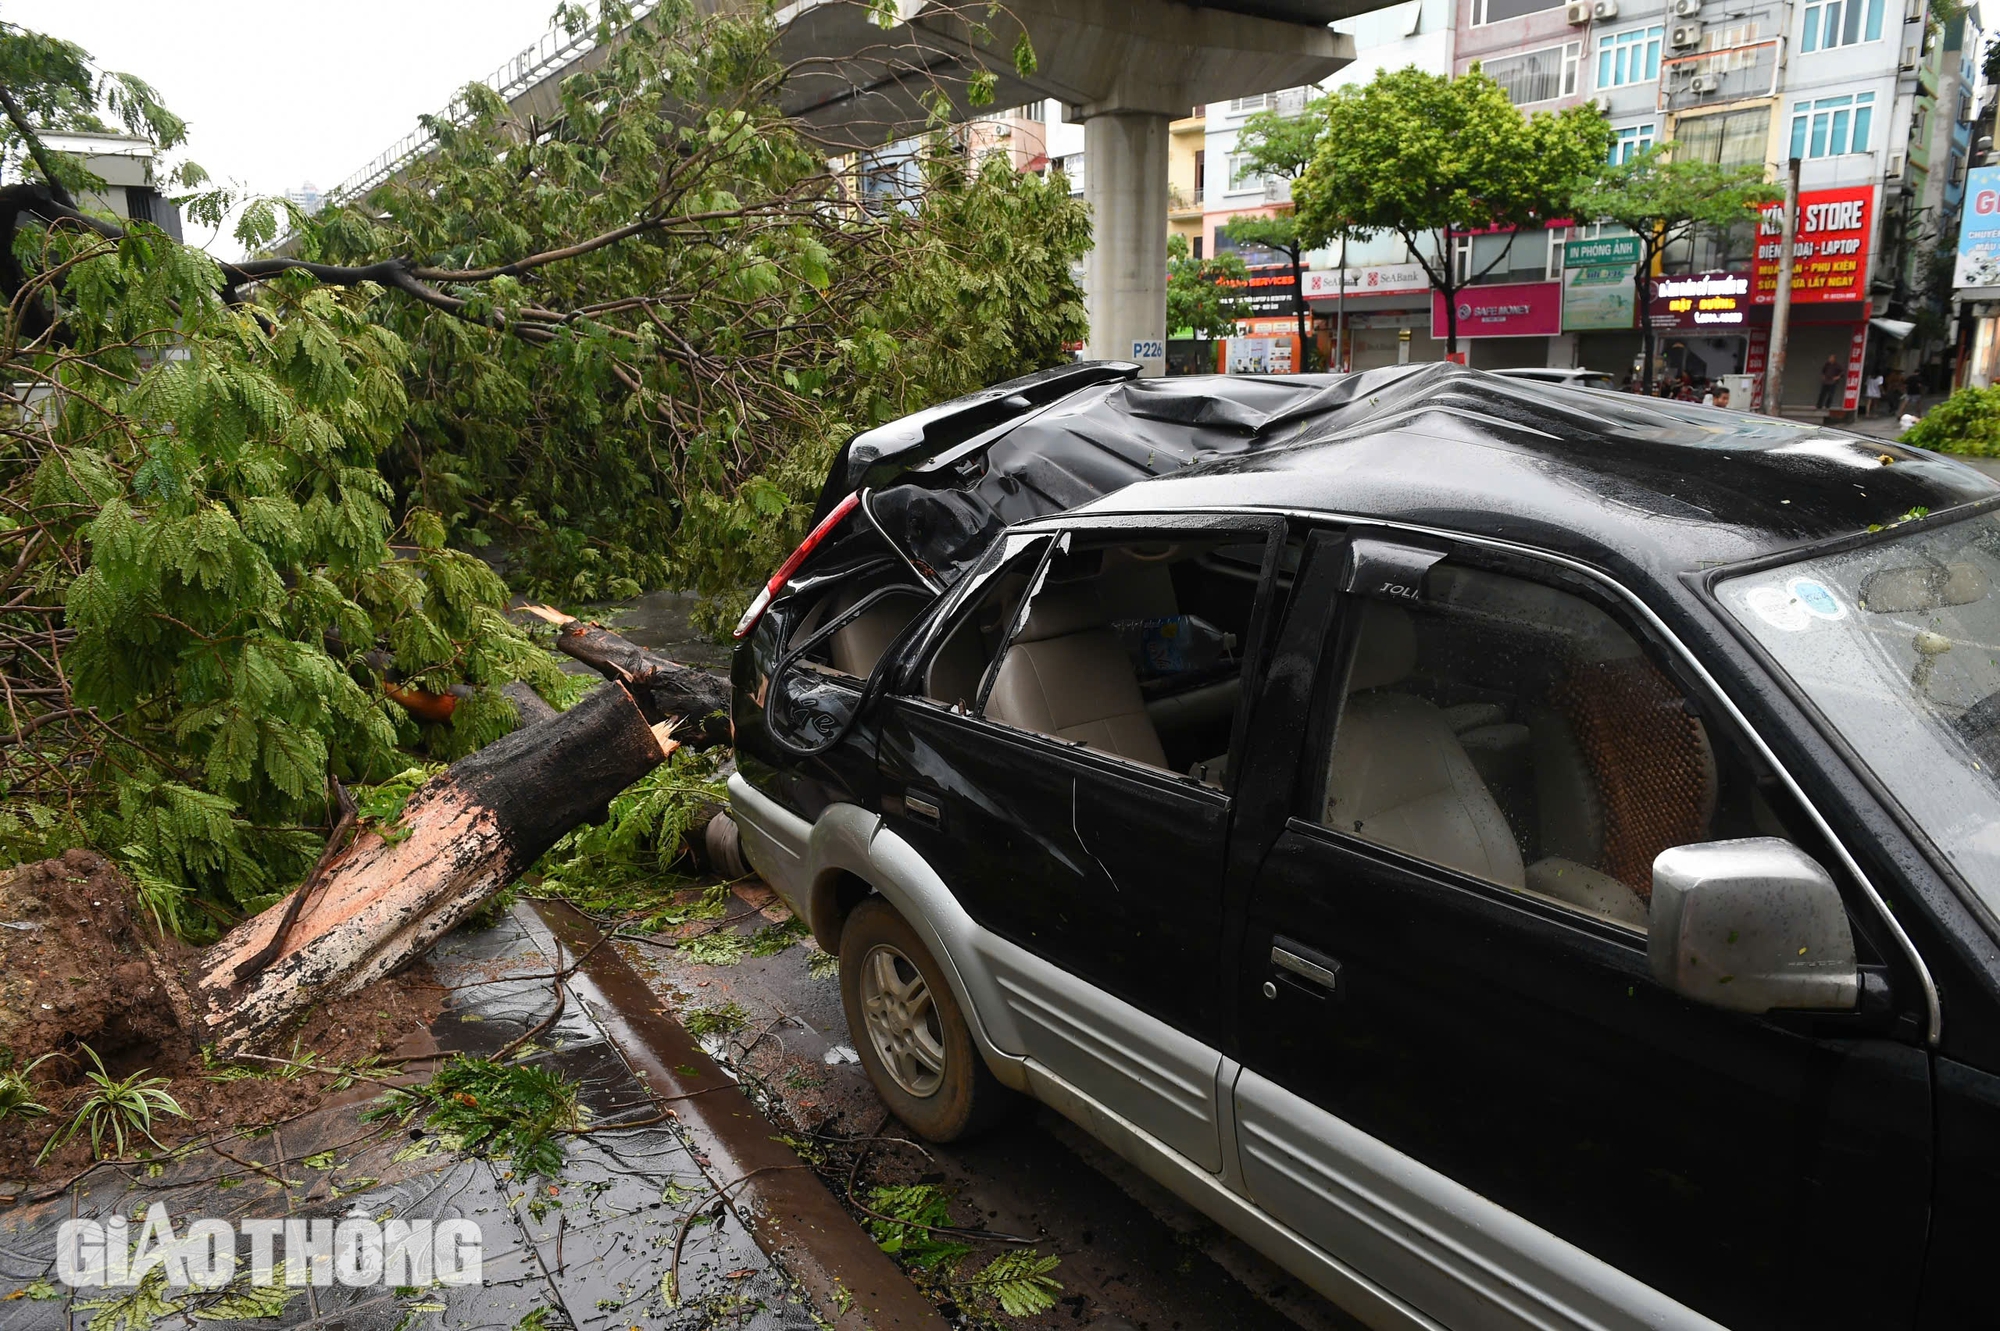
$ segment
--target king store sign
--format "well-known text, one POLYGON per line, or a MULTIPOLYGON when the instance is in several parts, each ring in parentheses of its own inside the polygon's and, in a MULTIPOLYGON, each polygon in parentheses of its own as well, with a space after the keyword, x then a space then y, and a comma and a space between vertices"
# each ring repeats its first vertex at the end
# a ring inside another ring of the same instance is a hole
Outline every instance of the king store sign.
MULTIPOLYGON (((1875 189, 1871 186, 1800 192, 1799 217, 1794 246, 1792 300, 1796 303, 1820 303, 1864 300, 1867 295, 1867 273, 1875 189)), ((1782 204, 1771 204, 1762 210, 1756 253, 1752 299, 1756 305, 1775 303, 1782 238, 1782 204)))

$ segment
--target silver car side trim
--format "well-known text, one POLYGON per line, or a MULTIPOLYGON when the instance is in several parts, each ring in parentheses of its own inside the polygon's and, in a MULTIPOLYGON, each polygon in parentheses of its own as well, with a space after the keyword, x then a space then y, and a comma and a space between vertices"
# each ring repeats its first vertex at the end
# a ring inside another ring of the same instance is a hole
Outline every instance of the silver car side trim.
POLYGON ((1024 1054, 1118 1111, 1179 1154, 1213 1174, 1223 1168, 1221 1129, 1216 1110, 1216 1077, 1222 1057, 1218 1051, 983 928, 974 935, 978 958, 997 982, 1024 1042, 1024 1054))
POLYGON ((730 775, 727 784, 731 809, 747 861, 802 922, 813 928, 809 897, 810 881, 805 872, 805 853, 811 829, 808 823, 756 789, 739 771, 730 775))
POLYGON ((1253 1072, 1244 1070, 1236 1084, 1238 1139, 1251 1197, 1278 1222, 1309 1234, 1425 1313, 1448 1326, 1513 1331, 1718 1331, 1719 1324, 1253 1072))
MULTIPOLYGON (((1314 523, 1359 525, 1393 530, 1482 547, 1559 565, 1601 586, 1640 616, 1707 688, 1803 808, 1864 893, 1918 976, 1924 992, 1928 1020, 1927 1043, 1934 1048, 1940 1044, 1942 1025, 1941 999, 1935 982, 1915 944, 1829 822, 1712 674, 1645 602, 1610 576, 1584 563, 1560 555, 1505 540, 1376 517, 1317 510, 1296 510, 1273 506, 1248 506, 1238 509, 1221 508, 1203 511, 1280 515, 1314 523)), ((1054 514, 1033 524, 1035 528, 1065 520, 1054 514)))
POLYGON ((1235 1085, 1243 1066, 1225 1055, 1221 1059, 1215 1075, 1215 1091, 1218 1127, 1222 1146, 1222 1164, 1218 1175, 1224 1186, 1237 1193, 1248 1196, 1241 1163, 1235 1108, 1235 1085))
MULTIPOLYGON (((1032 1059, 1025 1064, 1032 1094, 1163 1186, 1370 1327, 1383 1331, 1447 1331, 1444 1327, 1347 1262, 1305 1239, 1213 1174, 1206 1172, 1128 1119, 1032 1059)), ((1464 1331, 1480 1325, 1477 1321, 1465 1324, 1464 1331)))
POLYGON ((843 871, 856 875, 882 895, 913 928, 946 973, 949 985, 975 1040, 997 1078, 1017 1091, 1027 1087, 1019 1061, 1027 1046, 990 968, 978 954, 978 938, 986 932, 975 923, 925 859, 901 837, 885 827, 879 816, 852 804, 839 803, 829 806, 813 826, 806 856, 813 883, 811 895, 816 910, 831 902, 830 886, 843 871))

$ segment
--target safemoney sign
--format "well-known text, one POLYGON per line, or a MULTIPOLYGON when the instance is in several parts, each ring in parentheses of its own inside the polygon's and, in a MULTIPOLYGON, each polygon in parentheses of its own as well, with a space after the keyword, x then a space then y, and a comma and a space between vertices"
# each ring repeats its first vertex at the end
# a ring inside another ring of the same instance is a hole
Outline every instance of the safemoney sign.
POLYGON ((1968 173, 1953 285, 1960 288, 2000 286, 2000 165, 1975 168, 1968 173))
MULTIPOLYGON (((1799 217, 1795 243, 1791 299, 1795 303, 1819 303, 1864 300, 1867 296, 1867 272, 1875 188, 1870 186, 1800 192, 1799 217)), ((1772 204, 1762 210, 1754 268, 1754 304, 1775 304, 1782 237, 1782 205, 1772 204)))

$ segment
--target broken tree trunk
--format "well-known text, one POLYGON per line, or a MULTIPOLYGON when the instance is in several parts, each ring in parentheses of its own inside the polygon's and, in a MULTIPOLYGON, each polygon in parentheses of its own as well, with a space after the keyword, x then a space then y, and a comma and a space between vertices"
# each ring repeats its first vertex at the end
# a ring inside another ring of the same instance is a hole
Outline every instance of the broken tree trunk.
POLYGON ((520 729, 455 764, 414 792, 392 828, 364 830, 345 850, 334 853, 300 889, 296 908, 289 898, 240 925, 202 955, 193 1001, 205 1028, 197 1037, 227 1055, 248 1052, 318 1000, 356 992, 410 962, 484 901, 516 878, 562 835, 580 824, 602 818, 609 800, 662 762, 674 746, 663 726, 653 727, 623 684, 602 685, 565 713, 520 729), (275 957, 262 967, 251 964, 276 940, 275 957))
POLYGON ((559 628, 555 648, 610 678, 629 684, 651 718, 679 717, 675 737, 698 748, 730 743, 729 718, 732 686, 726 677, 672 661, 637 645, 598 624, 573 618, 547 606, 527 605, 523 610, 559 628))

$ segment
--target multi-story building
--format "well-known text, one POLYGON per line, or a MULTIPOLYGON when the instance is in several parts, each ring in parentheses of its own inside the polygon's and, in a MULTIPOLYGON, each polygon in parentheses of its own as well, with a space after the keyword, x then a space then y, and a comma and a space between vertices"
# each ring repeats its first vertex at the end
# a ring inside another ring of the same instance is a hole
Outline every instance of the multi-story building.
POLYGON ((152 223, 176 239, 182 238, 182 221, 178 208, 162 193, 155 169, 160 150, 148 139, 127 134, 63 132, 43 136, 50 150, 80 157, 84 168, 104 183, 102 188, 84 191, 78 201, 86 211, 109 212, 121 218, 152 223))
MULTIPOLYGON (((1210 164, 1201 226, 1211 252, 1230 247, 1222 229, 1237 217, 1267 215, 1290 208, 1290 182, 1247 173, 1236 142, 1246 121, 1259 111, 1300 112, 1311 96, 1343 85, 1368 82, 1380 71, 1413 66, 1438 73, 1450 72, 1454 0, 1404 0, 1396 4, 1336 22, 1332 27, 1353 37, 1357 59, 1318 88, 1285 90, 1208 107, 1205 122, 1205 161, 1210 164)), ((1309 252, 1301 296, 1312 310, 1319 364, 1340 362, 1356 368, 1443 357, 1443 343, 1428 337, 1428 280, 1395 237, 1379 237, 1309 252)), ((1241 256, 1264 280, 1256 289, 1257 317, 1242 322, 1245 335, 1288 337, 1297 323, 1287 302, 1294 292, 1281 257, 1252 249, 1241 256)))
POLYGON ((1208 178, 1206 146, 1206 107, 1195 107, 1191 115, 1171 122, 1169 126, 1169 234, 1187 239, 1193 257, 1199 258, 1209 252, 1204 217, 1208 178))
MULTIPOLYGON (((1913 367, 1924 347, 1906 339, 1914 302, 1923 298, 1919 250, 1951 228, 1969 158, 1981 37, 1970 15, 1933 23, 1923 0, 1412 0, 1335 25, 1355 35, 1358 58, 1335 82, 1366 80, 1378 69, 1413 64, 1463 75, 1477 64, 1529 113, 1593 102, 1612 123, 1614 163, 1661 142, 1719 165, 1756 164, 1781 183, 1790 158, 1801 159, 1801 195, 1784 400, 1789 407, 1813 403, 1829 358, 1842 375, 1838 405, 1854 406, 1866 371, 1913 367)), ((1452 261, 1484 302, 1507 313, 1459 331, 1473 366, 1582 365, 1622 374, 1638 369, 1641 318, 1659 333, 1660 373, 1760 373, 1768 354, 1779 246, 1775 214, 1675 246, 1654 277, 1646 310, 1633 310, 1627 246, 1566 247, 1567 240, 1617 240, 1616 229, 1560 224, 1538 232, 1454 237, 1452 261), (1705 278, 1713 300, 1676 297, 1705 278)), ((1342 282, 1338 248, 1313 255, 1303 294, 1322 322, 1343 302, 1354 324, 1344 343, 1356 368, 1444 354, 1421 312, 1436 298, 1397 240, 1348 245, 1342 282)), ((1235 135, 1250 112, 1285 99, 1284 92, 1207 109, 1206 148, 1211 174, 1202 223, 1209 238, 1232 217, 1284 206, 1283 191, 1232 170, 1235 135)))

